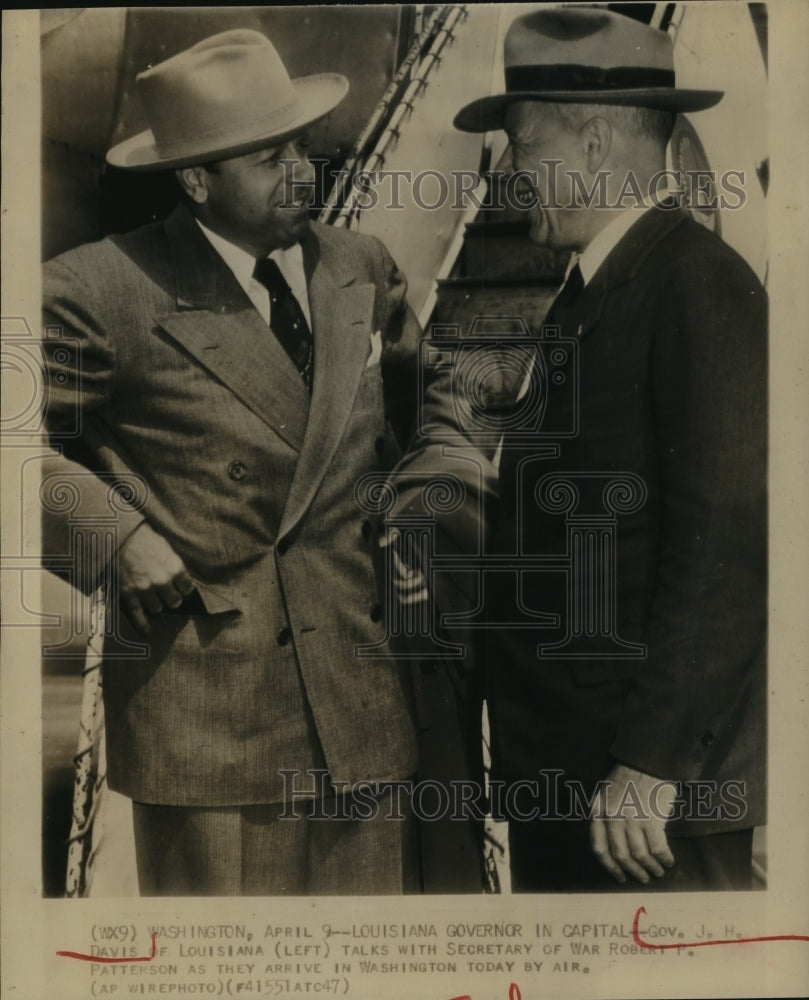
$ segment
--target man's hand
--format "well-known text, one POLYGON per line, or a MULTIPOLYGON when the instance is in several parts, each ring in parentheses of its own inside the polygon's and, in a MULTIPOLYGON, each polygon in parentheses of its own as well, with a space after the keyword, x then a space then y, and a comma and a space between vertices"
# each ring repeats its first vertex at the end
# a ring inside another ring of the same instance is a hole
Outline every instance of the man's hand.
POLYGON ((122 602, 133 623, 140 632, 148 633, 150 629, 147 614, 159 614, 166 608, 177 608, 182 602, 183 598, 194 590, 194 585, 182 561, 164 538, 156 533, 144 522, 135 529, 120 549, 118 555, 118 567, 122 602))
POLYGON ((644 884, 650 883, 650 875, 662 877, 665 869, 674 865, 674 857, 669 848, 665 832, 665 823, 672 813, 676 790, 673 782, 663 782, 647 774, 624 765, 616 765, 608 776, 608 786, 601 790, 595 804, 590 830, 591 846, 600 864, 620 883, 624 883, 628 874, 644 884))
POLYGON ((420 569, 412 567, 411 563, 415 561, 411 554, 400 554, 401 538, 399 531, 394 528, 388 528, 380 538, 380 547, 389 548, 393 558, 393 564, 395 576, 393 581, 399 603, 406 606, 420 603, 428 599, 428 592, 425 579, 420 569))

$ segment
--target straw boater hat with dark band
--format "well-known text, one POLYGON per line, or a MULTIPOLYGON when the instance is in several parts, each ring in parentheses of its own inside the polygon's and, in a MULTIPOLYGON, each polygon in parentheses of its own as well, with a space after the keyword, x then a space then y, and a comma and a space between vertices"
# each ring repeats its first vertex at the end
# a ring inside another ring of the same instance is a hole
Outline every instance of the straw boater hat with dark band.
POLYGON ((242 154, 281 142, 312 124, 336 108, 348 91, 348 80, 339 74, 317 74, 291 80, 274 46, 262 33, 242 28, 217 34, 139 74, 135 82, 151 128, 111 148, 106 157, 110 165, 136 170, 174 169, 242 154))
POLYGON ((645 107, 684 112, 702 110, 717 104, 723 95, 722 91, 690 90, 676 88, 671 36, 625 16, 602 9, 580 8, 556 8, 536 11, 516 19, 507 32, 504 48, 506 93, 479 99, 464 107, 454 119, 455 126, 462 131, 479 132, 502 129, 506 108, 514 102, 529 100, 569 103, 594 103, 645 107))

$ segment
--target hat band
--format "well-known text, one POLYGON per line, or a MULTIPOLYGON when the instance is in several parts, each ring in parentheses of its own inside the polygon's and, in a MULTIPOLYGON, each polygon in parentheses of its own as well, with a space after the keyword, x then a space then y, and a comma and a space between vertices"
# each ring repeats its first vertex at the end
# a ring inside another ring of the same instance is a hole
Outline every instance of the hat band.
POLYGON ((617 67, 605 69, 601 67, 572 64, 551 65, 519 65, 506 68, 505 72, 506 88, 508 92, 543 91, 547 92, 604 89, 635 89, 664 87, 673 88, 675 84, 675 74, 673 70, 658 69, 647 67, 617 67))

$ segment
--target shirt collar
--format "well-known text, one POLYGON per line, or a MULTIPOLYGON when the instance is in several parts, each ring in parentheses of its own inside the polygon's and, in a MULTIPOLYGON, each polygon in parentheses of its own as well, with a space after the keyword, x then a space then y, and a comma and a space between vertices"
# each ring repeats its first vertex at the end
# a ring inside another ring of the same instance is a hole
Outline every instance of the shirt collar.
POLYGON ((241 286, 245 287, 251 280, 256 261, 253 256, 213 231, 196 219, 197 223, 205 236, 232 272, 241 286))
POLYGON ((635 206, 625 209, 607 224, 591 241, 585 249, 578 257, 578 263, 581 271, 584 284, 588 284, 606 258, 635 222, 639 220, 652 205, 647 204, 641 211, 635 206))
MULTIPOLYGON (((253 256, 213 231, 196 219, 198 225, 215 250, 222 258, 243 288, 247 289, 252 281, 256 260, 253 256)), ((298 297, 300 297, 300 286, 303 279, 305 289, 303 253, 300 243, 286 249, 278 249, 267 255, 277 263, 286 280, 298 297)))

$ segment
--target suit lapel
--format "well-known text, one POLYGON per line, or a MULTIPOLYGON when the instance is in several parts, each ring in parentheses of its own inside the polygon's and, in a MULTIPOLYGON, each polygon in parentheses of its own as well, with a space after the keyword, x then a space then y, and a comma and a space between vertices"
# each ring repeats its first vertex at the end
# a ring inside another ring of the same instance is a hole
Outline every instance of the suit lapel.
POLYGON ((652 208, 642 215, 610 252, 591 280, 585 287, 575 305, 571 307, 566 331, 583 338, 593 329, 599 320, 605 299, 611 290, 632 280, 635 274, 654 246, 674 229, 685 221, 687 216, 683 210, 652 208))
POLYGON ((321 243, 312 231, 303 244, 314 340, 314 380, 308 425, 286 506, 279 535, 287 533, 294 527, 311 502, 337 449, 352 411, 361 376, 369 353, 376 286, 371 283, 358 282, 349 262, 334 259, 324 260, 321 243))
POLYGON ((300 450, 303 444, 309 409, 308 393, 294 365, 219 255, 215 252, 187 210, 180 206, 166 222, 166 230, 173 256, 177 286, 177 310, 155 318, 161 327, 293 448, 300 450))

